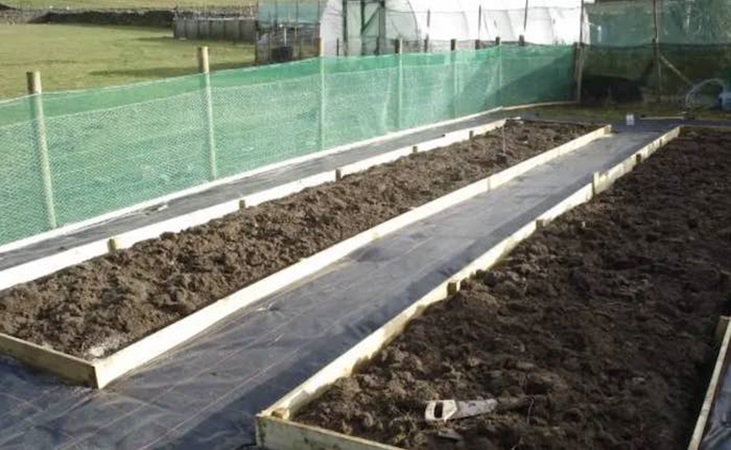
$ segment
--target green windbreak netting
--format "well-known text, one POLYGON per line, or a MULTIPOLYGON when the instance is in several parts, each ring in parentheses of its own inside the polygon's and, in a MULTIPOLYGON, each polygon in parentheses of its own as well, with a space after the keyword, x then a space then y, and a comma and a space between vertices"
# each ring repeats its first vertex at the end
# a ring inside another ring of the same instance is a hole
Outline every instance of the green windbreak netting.
POLYGON ((621 92, 632 86, 640 90, 645 98, 659 97, 684 102, 688 94, 693 93, 698 86, 708 80, 719 80, 703 90, 710 97, 705 103, 712 106, 725 83, 726 90, 731 90, 731 45, 689 45, 659 44, 656 49, 653 45, 633 47, 613 47, 589 46, 584 49, 586 55, 583 74, 584 86, 599 84, 605 91, 598 94, 607 101, 622 101, 621 92), (611 98, 605 98, 610 90, 614 90, 611 98))
POLYGON ((258 3, 257 14, 257 19, 259 23, 265 26, 279 24, 318 24, 321 18, 327 4, 327 0, 310 0, 306 1, 296 0, 266 0, 258 3))
POLYGON ((653 43, 656 28, 659 43, 682 45, 714 45, 731 43, 731 0, 666 0, 653 2, 652 0, 634 0, 630 1, 616 1, 591 4, 586 6, 590 25, 590 41, 592 45, 607 46, 636 46, 653 43))
POLYGON ((393 132, 485 111, 496 106, 571 99, 573 47, 504 46, 485 49, 434 54, 412 54, 351 58, 316 59, 281 65, 220 72, 112 88, 47 94, 0 102, 0 209, 0 245, 69 224, 76 223, 215 180, 326 149, 393 132), (33 120, 39 107, 43 109, 43 120, 33 120))

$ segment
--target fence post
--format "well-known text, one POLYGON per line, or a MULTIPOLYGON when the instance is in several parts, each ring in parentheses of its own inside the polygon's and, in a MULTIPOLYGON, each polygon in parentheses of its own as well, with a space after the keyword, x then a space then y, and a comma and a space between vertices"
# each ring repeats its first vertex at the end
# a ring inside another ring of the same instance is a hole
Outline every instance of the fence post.
POLYGON ((657 74, 657 93, 658 101, 660 101, 662 96, 662 73, 661 62, 659 29, 657 4, 657 0, 653 0, 653 22, 654 26, 653 45, 653 61, 657 74))
POLYGON ((480 4, 478 12, 478 28, 477 39, 478 43, 481 38, 482 18, 483 14, 482 5, 480 4))
POLYGON ((398 65, 397 74, 397 101, 396 124, 396 129, 401 131, 403 123, 402 124, 403 107, 403 42, 400 38, 395 41, 395 52, 397 56, 398 65))
POLYGON ((431 20, 431 9, 428 9, 427 14, 427 33, 424 42, 424 53, 428 53, 429 51, 430 32, 431 20))
POLYGON ((575 95, 575 99, 576 103, 581 104, 582 100, 583 69, 584 65, 584 51, 585 51, 583 43, 579 42, 580 43, 575 44, 575 73, 574 73, 576 89, 575 95))
POLYGON ((497 101, 497 106, 503 106, 502 93, 504 87, 503 84, 503 58, 501 44, 501 37, 497 36, 495 40, 495 45, 497 50, 498 58, 498 72, 497 76, 498 80, 498 87, 496 99, 497 101))
POLYGON ((49 161, 46 131, 43 107, 41 73, 37 72, 27 72, 27 84, 28 94, 30 94, 32 123, 43 188, 46 214, 48 225, 50 229, 56 228, 57 224, 51 174, 49 161))
POLYGON ((324 46, 323 38, 318 36, 316 39, 316 45, 319 64, 319 113, 318 122, 317 145, 318 150, 324 150, 325 144, 324 140, 325 112, 325 69, 324 46))
POLYGON ((524 19, 523 26, 523 30, 520 36, 519 41, 521 46, 525 46, 525 36, 527 33, 527 27, 529 8, 529 0, 525 1, 524 19))
POLYGON ((208 47, 202 46, 197 48, 197 54, 200 85, 204 104, 204 111, 206 119, 206 127, 205 129, 208 154, 209 172, 209 181, 217 180, 217 169, 214 130, 214 126, 210 72, 208 47))
POLYGON ((450 57, 452 69, 452 94, 453 98, 452 105, 452 117, 457 119, 459 112, 459 92, 458 81, 457 58, 456 52, 457 50, 457 39, 451 39, 450 44, 450 51, 451 53, 450 57))

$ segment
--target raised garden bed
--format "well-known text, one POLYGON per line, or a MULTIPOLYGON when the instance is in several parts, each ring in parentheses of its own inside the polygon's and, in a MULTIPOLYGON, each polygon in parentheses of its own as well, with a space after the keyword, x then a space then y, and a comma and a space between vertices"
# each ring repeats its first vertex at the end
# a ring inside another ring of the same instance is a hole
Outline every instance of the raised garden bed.
POLYGON ((602 195, 540 228, 536 235, 519 245, 500 265, 463 282, 460 290, 409 322, 407 329, 374 355, 377 341, 387 342, 387 326, 367 344, 352 350, 263 413, 259 419, 259 440, 271 448, 307 448, 302 442, 316 443, 321 448, 356 449, 388 449, 685 448, 690 440, 716 354, 714 332, 719 315, 728 313, 731 290, 731 193, 728 174, 731 169, 731 133, 689 131, 602 195), (495 397, 499 404, 496 413, 434 425, 423 420, 426 401, 445 399, 469 400, 495 397), (329 383, 325 380, 358 366, 352 376, 329 383))
MULTIPOLYGON (((447 148, 415 155, 357 174, 345 176, 342 180, 236 213, 177 234, 168 234, 63 270, 38 280, 13 287, 0 293, 0 330, 12 345, 0 346, 5 352, 19 357, 24 350, 17 339, 54 350, 55 365, 81 365, 85 362, 103 361, 109 355, 116 356, 134 342, 185 318, 207 306, 214 306, 243 288, 376 225, 485 177, 585 134, 593 128, 579 125, 510 122, 502 129, 447 148)), ((74 370, 57 369, 57 373, 78 381, 102 385, 122 373, 109 374, 103 382, 87 380, 88 374, 73 375, 74 370)), ((171 331, 157 344, 168 347, 180 332, 190 334, 201 329, 199 324, 193 324, 182 330, 171 331)), ((143 356, 127 353, 117 365, 128 367, 143 356)), ((49 363, 25 358, 27 362, 47 368, 49 363)))

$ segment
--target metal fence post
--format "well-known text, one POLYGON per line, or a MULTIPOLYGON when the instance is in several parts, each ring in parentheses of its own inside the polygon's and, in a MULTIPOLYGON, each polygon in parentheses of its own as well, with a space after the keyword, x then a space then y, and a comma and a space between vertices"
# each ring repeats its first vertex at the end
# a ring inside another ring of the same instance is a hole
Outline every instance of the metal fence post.
POLYGON ((209 181, 217 180, 217 168, 215 142, 213 110, 213 103, 211 87, 208 47, 203 46, 197 48, 197 54, 200 85, 203 99, 206 126, 205 128, 208 158, 209 172, 209 181))
POLYGON ((36 151, 38 156, 39 166, 44 195, 44 199, 47 222, 50 229, 56 228, 57 224, 51 174, 48 151, 42 96, 42 85, 40 72, 27 72, 27 89, 30 96, 32 125, 34 133, 36 151))

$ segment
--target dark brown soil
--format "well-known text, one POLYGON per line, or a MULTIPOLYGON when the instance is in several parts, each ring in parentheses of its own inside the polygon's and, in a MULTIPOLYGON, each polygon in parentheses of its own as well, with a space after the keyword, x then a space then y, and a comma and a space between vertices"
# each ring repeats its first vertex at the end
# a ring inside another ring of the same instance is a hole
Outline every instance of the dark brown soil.
POLYGON ((242 211, 177 234, 167 234, 158 239, 140 243, 131 248, 106 255, 35 281, 0 292, 0 332, 5 333, 71 354, 91 358, 106 355, 260 279, 347 238, 436 198, 588 132, 589 128, 579 125, 509 123, 504 131, 505 147, 504 152, 502 132, 497 131, 451 147, 411 156, 343 179, 339 182, 310 189, 286 198, 242 211))
POLYGON ((465 289, 410 323, 407 330, 354 376, 340 380, 317 401, 305 408, 295 420, 398 446, 415 449, 683 449, 688 443, 715 357, 713 332, 718 318, 731 300, 731 134, 717 133, 699 136, 694 132, 670 144, 592 202, 571 211, 522 244, 498 267, 467 282, 465 289), (459 400, 498 398, 497 413, 430 426, 423 420, 425 401, 452 398, 459 400), (437 436, 449 427, 463 437, 458 442, 437 436))

